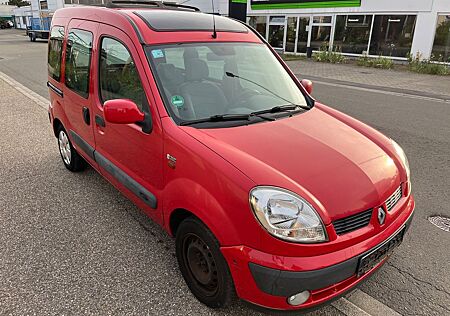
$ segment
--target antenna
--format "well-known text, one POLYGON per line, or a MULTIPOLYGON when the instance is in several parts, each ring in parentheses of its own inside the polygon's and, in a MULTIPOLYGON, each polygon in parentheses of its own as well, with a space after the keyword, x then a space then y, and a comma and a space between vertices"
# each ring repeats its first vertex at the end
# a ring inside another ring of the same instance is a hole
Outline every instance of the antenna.
POLYGON ((215 21, 215 13, 214 4, 214 0, 211 0, 212 4, 213 16, 213 31, 212 38, 215 39, 217 38, 217 35, 215 21))

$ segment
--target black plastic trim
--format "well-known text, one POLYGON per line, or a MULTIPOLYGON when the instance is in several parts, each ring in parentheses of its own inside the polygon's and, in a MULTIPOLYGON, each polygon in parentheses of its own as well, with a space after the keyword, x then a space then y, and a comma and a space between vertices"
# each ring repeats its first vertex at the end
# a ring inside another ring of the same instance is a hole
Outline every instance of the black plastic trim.
POLYGON ((48 80, 47 83, 47 87, 48 87, 59 96, 62 98, 64 97, 63 92, 63 91, 58 88, 50 82, 48 80))
MULTIPOLYGON (((378 245, 357 256, 335 265, 325 268, 316 270, 299 272, 278 270, 266 267, 250 262, 249 265, 250 270, 259 289, 264 292, 271 295, 287 297, 306 290, 318 290, 345 280, 356 274, 360 258, 364 256, 380 246, 378 245)), ((403 226, 386 240, 389 240, 403 229, 405 229, 405 233, 409 229, 414 213, 414 211, 403 226)))
POLYGON ((145 6, 150 6, 154 9, 178 10, 183 11, 190 11, 199 12, 200 10, 199 8, 192 6, 185 5, 174 3, 165 3, 162 1, 135 0, 112 0, 103 5, 109 8, 137 8, 135 7, 141 8, 145 8, 145 6))
POLYGON ((84 152, 92 159, 95 160, 94 151, 95 151, 93 147, 91 146, 75 132, 72 130, 70 130, 69 133, 74 143, 84 152))
POLYGON ((99 165, 118 181, 121 183, 129 190, 138 197, 145 203, 155 210, 157 207, 157 200, 155 196, 151 192, 146 189, 114 164, 102 155, 96 151, 94 151, 95 160, 99 165))
POLYGON ((98 152, 78 135, 77 133, 70 129, 69 133, 74 143, 99 165, 101 167, 114 177, 115 179, 121 183, 129 190, 138 197, 145 203, 155 210, 157 207, 157 200, 155 196, 149 191, 118 167, 98 152))
POLYGON ((95 114, 95 123, 99 126, 104 127, 106 126, 104 118, 97 114, 96 116, 95 114))
POLYGON ((130 16, 125 13, 124 13, 119 10, 117 10, 117 12, 126 18, 132 26, 138 38, 140 44, 143 45, 145 44, 145 42, 143 38, 142 34, 134 21, 130 16))

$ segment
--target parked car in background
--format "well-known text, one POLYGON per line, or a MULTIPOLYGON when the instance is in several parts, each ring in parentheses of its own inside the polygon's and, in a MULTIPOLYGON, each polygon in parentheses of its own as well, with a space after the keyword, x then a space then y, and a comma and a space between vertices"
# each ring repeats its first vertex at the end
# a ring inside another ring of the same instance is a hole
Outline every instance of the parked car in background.
POLYGON ((8 28, 12 28, 14 25, 12 21, 8 20, 0 20, 0 28, 3 29, 8 28))
POLYGON ((312 96, 312 83, 307 80, 299 81, 278 55, 257 32, 245 24, 223 17, 204 14, 191 7, 169 3, 114 0, 106 7, 76 7, 57 10, 53 16, 48 51, 48 85, 51 99, 49 117, 64 166, 72 172, 83 170, 88 163, 176 239, 176 253, 181 273, 195 297, 212 308, 228 306, 235 296, 262 307, 278 310, 295 310, 311 308, 341 296, 371 276, 401 243, 411 222, 415 205, 411 189, 408 160, 398 144, 374 129, 317 101, 312 96))

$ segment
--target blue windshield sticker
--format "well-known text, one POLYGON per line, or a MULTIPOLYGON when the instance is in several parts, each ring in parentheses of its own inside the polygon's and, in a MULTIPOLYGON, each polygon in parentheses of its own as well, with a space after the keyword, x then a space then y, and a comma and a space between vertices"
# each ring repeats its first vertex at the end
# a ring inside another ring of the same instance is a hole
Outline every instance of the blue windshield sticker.
POLYGON ((152 50, 152 54, 153 58, 162 58, 164 57, 164 53, 163 52, 161 49, 154 49, 156 50, 152 50))

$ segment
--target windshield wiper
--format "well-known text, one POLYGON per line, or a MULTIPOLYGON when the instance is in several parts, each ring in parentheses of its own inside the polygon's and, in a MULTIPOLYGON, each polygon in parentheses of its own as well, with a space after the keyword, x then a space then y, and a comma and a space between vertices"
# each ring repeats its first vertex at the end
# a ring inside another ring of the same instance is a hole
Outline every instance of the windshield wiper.
MULTIPOLYGON (((289 103, 289 105, 294 106, 297 108, 301 108, 307 110, 311 109, 307 106, 301 105, 296 104, 289 100, 279 95, 265 87, 258 83, 247 78, 245 78, 230 72, 226 72, 226 76, 233 78, 237 78, 251 83, 261 88, 278 98, 289 103)), ((275 113, 270 111, 266 112, 265 111, 267 110, 264 110, 263 114, 264 113, 275 113)), ((278 107, 273 107, 275 108, 269 109, 271 110, 276 108, 278 107)), ((277 112, 281 112, 279 111, 274 111, 277 112)), ((256 113, 260 113, 258 112, 253 112, 256 113)))
POLYGON ((302 109, 302 110, 306 109, 310 109, 309 108, 298 106, 300 105, 289 104, 287 105, 283 105, 275 106, 269 109, 262 110, 253 112, 250 113, 253 115, 257 115, 269 113, 277 113, 281 112, 298 110, 302 109))
POLYGON ((272 121, 276 119, 264 116, 262 116, 258 115, 258 113, 252 113, 248 114, 225 114, 215 115, 205 118, 193 120, 185 121, 184 121, 179 124, 183 126, 197 124, 197 123, 212 122, 234 121, 239 121, 241 120, 246 121, 244 120, 250 121, 252 117, 257 117, 265 120, 272 121))

